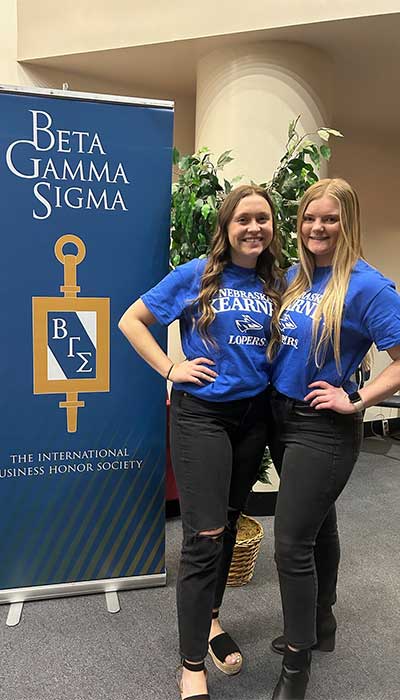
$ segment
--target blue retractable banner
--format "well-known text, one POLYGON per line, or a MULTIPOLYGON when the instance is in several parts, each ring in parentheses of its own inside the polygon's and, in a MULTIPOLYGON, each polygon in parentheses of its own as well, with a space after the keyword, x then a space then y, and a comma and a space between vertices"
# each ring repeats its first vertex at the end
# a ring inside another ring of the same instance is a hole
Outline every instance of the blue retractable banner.
MULTIPOLYGON (((166 102, 0 86, 0 191, 2 242, 1 259, 1 317, 0 374, 1 378, 0 503, 0 603, 165 583, 164 544, 165 382, 138 357, 116 326, 121 315, 130 303, 164 276, 168 269, 173 104, 166 102)), ((165 331, 156 328, 156 338, 165 346, 165 331)))

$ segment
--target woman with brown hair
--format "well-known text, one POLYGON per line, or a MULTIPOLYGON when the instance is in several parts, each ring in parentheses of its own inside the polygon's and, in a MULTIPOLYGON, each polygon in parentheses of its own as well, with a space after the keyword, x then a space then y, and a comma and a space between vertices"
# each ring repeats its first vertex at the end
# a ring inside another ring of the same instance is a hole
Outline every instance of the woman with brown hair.
MULTIPOLYGON (((234 546, 238 517, 256 477, 267 440, 266 409, 266 388, 269 382, 269 369, 266 354, 272 315, 278 313, 281 272, 277 263, 280 253, 272 203, 266 191, 257 187, 243 185, 229 193, 219 210, 217 227, 208 259, 195 259, 175 269, 155 287, 146 293, 127 310, 120 321, 121 330, 145 361, 173 384, 171 399, 171 455, 180 497, 183 532, 183 544, 177 584, 177 605, 182 666, 179 683, 182 700, 209 698, 204 662, 208 650, 217 668, 231 676, 240 671, 242 664, 240 650, 230 636, 222 630, 218 616, 225 588, 234 546), (167 325, 178 317, 180 321, 181 339, 186 360, 176 364, 171 361, 147 329, 154 321, 167 325)), ((280 333, 272 323, 272 335, 280 333)))
POLYGON ((400 298, 393 283, 364 260, 361 246, 359 205, 356 192, 346 181, 338 178, 320 180, 307 190, 299 205, 297 226, 300 263, 288 271, 288 286, 283 296, 279 316, 282 333, 281 343, 273 337, 268 350, 270 357, 279 348, 273 365, 271 403, 275 424, 270 443, 272 458, 281 476, 275 516, 275 557, 278 570, 284 618, 284 634, 271 642, 273 650, 284 655, 281 675, 273 695, 273 700, 302 700, 305 696, 310 670, 312 648, 331 652, 335 645, 336 621, 332 608, 336 600, 336 589, 340 552, 335 502, 348 481, 360 450, 364 409, 388 397, 400 388, 400 298), (392 362, 367 385, 359 390, 354 374, 361 363, 365 365, 372 343, 389 354, 392 362))

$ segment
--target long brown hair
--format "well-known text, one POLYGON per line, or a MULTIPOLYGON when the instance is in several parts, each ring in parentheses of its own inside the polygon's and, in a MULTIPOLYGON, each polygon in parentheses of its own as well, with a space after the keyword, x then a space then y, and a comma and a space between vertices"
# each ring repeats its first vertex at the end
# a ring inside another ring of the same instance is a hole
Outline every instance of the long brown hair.
POLYGON ((273 312, 271 323, 271 334, 278 343, 281 337, 278 320, 278 316, 282 287, 283 272, 280 266, 281 258, 281 245, 277 229, 273 202, 265 189, 252 185, 242 185, 232 190, 227 196, 219 209, 216 229, 212 241, 209 257, 203 273, 199 295, 195 302, 198 306, 200 315, 196 325, 200 334, 206 342, 214 343, 209 332, 209 327, 216 316, 211 304, 213 298, 220 288, 221 278, 224 270, 231 260, 230 247, 228 235, 228 227, 233 217, 238 203, 247 196, 256 195, 263 197, 270 205, 273 221, 273 238, 268 247, 258 256, 255 271, 263 283, 264 293, 272 300, 273 312))
MULTIPOLYGON (((363 258, 360 229, 360 209, 357 194, 347 181, 339 178, 325 178, 311 185, 301 199, 298 210, 297 225, 298 248, 300 264, 296 275, 284 294, 278 318, 281 318, 292 302, 311 287, 315 266, 315 258, 302 241, 301 231, 305 212, 312 201, 327 196, 334 198, 339 204, 340 231, 332 261, 332 275, 328 282, 313 319, 312 342, 311 348, 314 353, 316 367, 323 366, 329 344, 333 347, 335 362, 339 373, 341 368, 340 349, 341 326, 344 308, 344 303, 353 267, 359 258, 363 258)), ((276 349, 276 339, 272 339, 267 352, 274 353, 276 349)))

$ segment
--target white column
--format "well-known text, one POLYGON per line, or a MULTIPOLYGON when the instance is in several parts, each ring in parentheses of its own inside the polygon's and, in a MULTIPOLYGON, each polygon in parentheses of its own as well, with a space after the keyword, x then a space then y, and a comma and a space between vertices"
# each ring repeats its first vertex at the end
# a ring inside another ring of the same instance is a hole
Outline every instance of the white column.
POLYGON ((284 151, 289 122, 301 114, 299 133, 311 132, 322 125, 331 126, 329 119, 332 75, 330 58, 322 52, 304 45, 286 42, 264 42, 237 46, 214 51, 199 60, 197 75, 196 148, 208 146, 217 157, 223 150, 232 149, 235 160, 225 169, 228 179, 235 175, 243 175, 242 183, 252 180, 256 182, 266 181, 271 177, 284 151))

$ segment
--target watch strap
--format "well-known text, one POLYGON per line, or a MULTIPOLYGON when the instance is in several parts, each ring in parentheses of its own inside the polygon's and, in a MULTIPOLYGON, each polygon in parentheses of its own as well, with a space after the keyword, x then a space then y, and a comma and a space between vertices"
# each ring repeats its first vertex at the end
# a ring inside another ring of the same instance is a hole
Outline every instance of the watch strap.
POLYGON ((357 411, 361 411, 365 408, 363 400, 358 391, 354 391, 356 392, 349 393, 348 396, 350 402, 354 407, 357 411))

